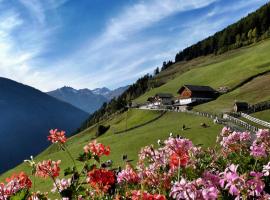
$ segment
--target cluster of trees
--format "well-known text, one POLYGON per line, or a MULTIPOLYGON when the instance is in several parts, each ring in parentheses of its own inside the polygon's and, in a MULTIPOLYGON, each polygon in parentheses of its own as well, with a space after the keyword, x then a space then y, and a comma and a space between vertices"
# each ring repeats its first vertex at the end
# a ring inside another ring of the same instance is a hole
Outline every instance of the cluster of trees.
POLYGON ((237 22, 229 26, 221 31, 214 34, 214 35, 207 38, 183 50, 176 54, 175 58, 175 62, 186 60, 190 60, 197 57, 206 55, 214 53, 215 54, 220 54, 232 49, 235 49, 258 41, 266 38, 270 37, 270 3, 268 3, 251 14, 237 22))
POLYGON ((174 62, 170 60, 168 61, 164 61, 161 68, 157 67, 154 71, 154 76, 158 75, 160 72, 165 70, 170 67, 170 66, 174 64, 174 62))
MULTIPOLYGON (((229 26, 223 30, 191 46, 176 54, 175 58, 175 62, 171 61, 164 61, 161 68, 157 67, 154 71, 154 76, 167 69, 171 66, 176 62, 188 60, 201 56, 204 56, 210 54, 220 54, 229 50, 241 47, 258 41, 270 37, 270 3, 268 3, 259 9, 236 23, 229 26)), ((134 99, 138 97, 144 93, 151 88, 161 86, 159 85, 163 83, 159 83, 154 80, 152 75, 147 74, 138 80, 132 85, 120 96, 116 99, 112 99, 109 103, 105 103, 101 108, 90 116, 78 131, 84 130, 86 128, 96 123, 110 115, 118 111, 124 110, 131 102, 134 99)))

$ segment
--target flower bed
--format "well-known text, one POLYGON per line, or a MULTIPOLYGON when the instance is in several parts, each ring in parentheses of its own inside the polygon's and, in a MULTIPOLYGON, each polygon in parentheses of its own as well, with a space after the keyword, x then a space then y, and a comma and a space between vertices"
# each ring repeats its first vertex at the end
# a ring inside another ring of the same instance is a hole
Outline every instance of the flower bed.
POLYGON ((92 141, 82 149, 82 154, 80 154, 76 160, 83 163, 83 167, 79 170, 74 159, 69 152, 65 145, 67 140, 63 131, 54 130, 50 131, 48 138, 52 143, 58 144, 61 149, 66 152, 74 165, 64 170, 65 177, 59 178, 61 161, 56 161, 46 160, 38 163, 32 158, 27 161, 32 169, 32 175, 44 178, 51 178, 54 183, 52 190, 47 193, 42 193, 36 192, 32 186, 32 181, 25 173, 15 174, 4 183, 0 183, 0 200, 15 199, 27 199, 32 200, 47 199, 48 193, 52 192, 58 194, 60 199, 76 199, 80 200, 85 199, 104 199, 119 200, 123 199, 136 200, 159 200, 174 199, 179 200, 183 199, 192 200, 239 199, 256 199, 265 200, 270 199, 270 134, 268 130, 259 130, 256 135, 252 135, 248 132, 233 132, 225 126, 217 139, 216 147, 205 149, 196 146, 188 139, 170 136, 166 141, 158 141, 158 147, 155 149, 153 145, 141 148, 137 165, 133 167, 127 160, 127 155, 123 158, 126 163, 125 169, 117 168, 113 168, 111 159, 103 163, 100 158, 110 155, 110 147, 97 142, 98 141, 92 141))

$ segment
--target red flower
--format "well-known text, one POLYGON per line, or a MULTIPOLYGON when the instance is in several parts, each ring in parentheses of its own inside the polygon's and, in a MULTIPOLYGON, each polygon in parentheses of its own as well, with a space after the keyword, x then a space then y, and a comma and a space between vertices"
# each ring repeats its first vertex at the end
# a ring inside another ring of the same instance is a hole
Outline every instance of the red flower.
POLYGON ((132 191, 132 195, 131 199, 134 200, 166 200, 166 197, 164 195, 156 194, 153 195, 145 191, 144 192, 137 190, 138 191, 134 190, 136 191, 132 191))
POLYGON ((60 160, 56 161, 46 160, 48 161, 44 161, 37 163, 36 170, 36 175, 40 177, 46 178, 47 177, 58 177, 60 172, 60 168, 59 165, 61 162, 60 160))
POLYGON ((99 157, 103 155, 104 155, 108 156, 110 153, 110 147, 108 146, 106 146, 100 143, 96 143, 98 142, 95 140, 94 141, 90 143, 84 147, 84 152, 87 153, 91 152, 92 154, 97 156, 99 157))
POLYGON ((170 157, 170 166, 171 168, 175 168, 180 166, 185 167, 187 164, 189 160, 189 158, 188 154, 184 153, 178 153, 180 154, 173 153, 170 157))
POLYGON ((6 178, 6 182, 8 183, 12 181, 16 181, 14 180, 18 181, 19 184, 21 188, 29 188, 27 189, 31 188, 32 184, 31 180, 30 179, 24 172, 20 172, 19 174, 13 174, 10 178, 6 178))
POLYGON ((58 143, 58 142, 62 144, 64 144, 67 140, 66 135, 65 137, 65 132, 63 131, 59 131, 56 129, 53 130, 52 128, 49 133, 51 134, 48 136, 48 140, 52 142, 53 143, 58 143))
POLYGON ((88 173, 87 178, 87 182, 98 192, 102 191, 103 192, 107 192, 110 187, 115 183, 115 176, 114 172, 113 172, 109 170, 103 169, 95 169, 89 172, 88 173))

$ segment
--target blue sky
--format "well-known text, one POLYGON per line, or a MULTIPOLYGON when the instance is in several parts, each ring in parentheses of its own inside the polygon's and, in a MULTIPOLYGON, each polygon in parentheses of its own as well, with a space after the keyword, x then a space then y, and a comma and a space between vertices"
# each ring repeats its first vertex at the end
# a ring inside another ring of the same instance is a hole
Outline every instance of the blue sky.
POLYGON ((180 50, 218 31, 248 14, 267 2, 266 0, 139 0, 14 0, 0 0, 0 76, 9 78, 32 86, 44 91, 52 90, 66 85, 76 88, 92 88, 107 86, 111 89, 131 83, 144 74, 153 72, 154 68, 161 65, 164 60, 173 59, 176 53, 180 50))

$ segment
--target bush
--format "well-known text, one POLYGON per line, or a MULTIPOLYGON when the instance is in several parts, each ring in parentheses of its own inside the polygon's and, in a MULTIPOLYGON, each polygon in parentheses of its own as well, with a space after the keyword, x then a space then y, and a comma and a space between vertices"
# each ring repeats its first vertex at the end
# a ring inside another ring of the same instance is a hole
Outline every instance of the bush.
POLYGON ((107 126, 99 125, 96 133, 96 137, 98 137, 104 134, 109 130, 110 126, 110 125, 107 126))

